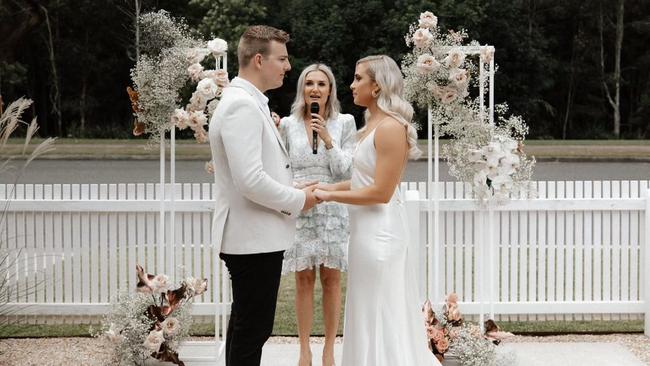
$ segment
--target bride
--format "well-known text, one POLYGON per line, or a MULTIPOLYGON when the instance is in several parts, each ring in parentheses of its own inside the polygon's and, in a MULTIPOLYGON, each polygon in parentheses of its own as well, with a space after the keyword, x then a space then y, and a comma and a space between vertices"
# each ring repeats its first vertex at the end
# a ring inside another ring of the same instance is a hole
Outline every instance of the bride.
POLYGON ((359 132, 359 140, 354 154, 351 180, 334 184, 320 184, 314 193, 318 199, 349 204, 350 219, 349 264, 344 327, 342 366, 426 366, 441 365, 428 349, 414 269, 407 265, 408 235, 405 210, 398 188, 407 158, 417 158, 420 154, 417 145, 417 134, 410 122, 414 110, 402 97, 403 79, 397 63, 386 55, 365 57, 357 62, 352 89, 355 104, 366 107, 366 125, 359 132))

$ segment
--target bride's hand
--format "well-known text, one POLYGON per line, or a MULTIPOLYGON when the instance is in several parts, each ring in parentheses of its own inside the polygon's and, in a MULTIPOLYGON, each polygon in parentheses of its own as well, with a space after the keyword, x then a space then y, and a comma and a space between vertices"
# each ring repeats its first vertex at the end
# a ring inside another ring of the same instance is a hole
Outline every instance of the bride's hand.
POLYGON ((314 194, 319 201, 323 201, 326 202, 331 200, 331 196, 330 192, 322 190, 317 188, 317 189, 314 190, 314 194))
POLYGON ((334 184, 326 183, 318 183, 315 188, 323 191, 335 191, 336 189, 334 184))

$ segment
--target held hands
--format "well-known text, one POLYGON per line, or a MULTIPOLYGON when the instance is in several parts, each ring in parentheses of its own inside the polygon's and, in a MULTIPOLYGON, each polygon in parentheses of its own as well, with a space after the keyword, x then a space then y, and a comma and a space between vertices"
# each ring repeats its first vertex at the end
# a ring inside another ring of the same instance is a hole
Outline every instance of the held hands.
POLYGON ((312 113, 311 116, 312 118, 311 123, 311 127, 313 131, 317 132, 318 135, 325 144, 327 149, 330 149, 332 146, 332 140, 331 136, 328 131, 326 125, 326 121, 318 114, 312 113))
POLYGON ((315 189, 314 192, 314 194, 316 198, 319 202, 324 202, 331 201, 331 195, 330 191, 326 191, 319 189, 315 189))
POLYGON ((317 186, 316 184, 312 184, 301 189, 305 194, 305 201, 303 206, 302 211, 306 211, 312 208, 317 204, 320 203, 319 201, 314 194, 314 190, 315 190, 317 186))

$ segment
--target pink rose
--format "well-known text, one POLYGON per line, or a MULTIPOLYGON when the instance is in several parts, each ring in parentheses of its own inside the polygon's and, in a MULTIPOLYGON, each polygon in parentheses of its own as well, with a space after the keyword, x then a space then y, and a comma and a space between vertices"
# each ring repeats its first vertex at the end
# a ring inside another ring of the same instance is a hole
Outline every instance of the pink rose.
POLYGON ((186 58, 189 64, 196 64, 201 62, 210 52, 208 49, 204 48, 191 48, 187 51, 186 56, 186 58))
POLYGON ((489 63, 492 61, 494 54, 494 47, 484 46, 480 48, 480 56, 481 60, 485 63, 489 63))
POLYGON ((199 144, 205 144, 207 141, 208 143, 208 134, 204 133, 206 132, 199 131, 194 133, 194 137, 199 144))
POLYGON ((463 86, 467 83, 468 79, 467 74, 467 70, 463 69, 451 69, 449 75, 449 80, 453 82, 458 86, 463 86))
POLYGON ((175 109, 171 117, 171 120, 172 124, 179 128, 181 130, 182 130, 188 127, 189 115, 185 110, 181 109, 175 109))
POLYGON ((413 34, 413 38, 412 38, 414 43, 417 48, 423 48, 428 46, 433 38, 433 36, 428 29, 424 28, 420 28, 413 34))
POLYGON ((442 89, 441 98, 441 102, 445 104, 449 104, 455 101, 458 97, 458 93, 456 89, 450 87, 446 87, 442 89))
POLYGON ((432 336, 430 337, 433 341, 437 343, 440 340, 444 338, 444 334, 443 329, 439 328, 434 328, 434 329, 432 332, 432 336))
POLYGON ((193 131, 203 130, 203 125, 204 127, 207 123, 207 116, 201 111, 195 111, 190 113, 190 116, 188 125, 193 131))
POLYGON ((202 65, 198 63, 194 63, 188 67, 187 71, 191 79, 195 82, 199 80, 204 69, 202 65))
POLYGON ((419 56, 417 60, 417 69, 420 74, 429 74, 437 70, 440 66, 440 65, 431 54, 424 54, 419 56))
POLYGON ((448 350, 449 346, 449 343, 447 339, 446 338, 442 338, 444 339, 441 339, 435 343, 436 348, 440 353, 444 353, 448 350))
POLYGON ((205 163, 205 167, 204 167, 207 173, 212 174, 213 174, 215 170, 214 169, 213 161, 209 161, 205 163))
POLYGON ((465 54, 459 49, 452 49, 444 60, 448 68, 459 68, 462 64, 465 58, 465 54))

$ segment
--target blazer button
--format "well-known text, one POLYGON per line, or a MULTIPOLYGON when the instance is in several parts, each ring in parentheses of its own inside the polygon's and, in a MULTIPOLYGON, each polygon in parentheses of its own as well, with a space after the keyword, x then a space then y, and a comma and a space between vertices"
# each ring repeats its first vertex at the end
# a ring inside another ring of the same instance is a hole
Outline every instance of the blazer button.
POLYGON ((285 168, 288 168, 286 169, 290 168, 290 164, 286 164, 285 168))

